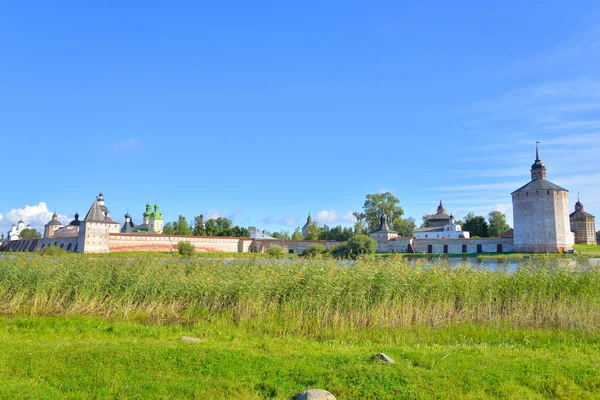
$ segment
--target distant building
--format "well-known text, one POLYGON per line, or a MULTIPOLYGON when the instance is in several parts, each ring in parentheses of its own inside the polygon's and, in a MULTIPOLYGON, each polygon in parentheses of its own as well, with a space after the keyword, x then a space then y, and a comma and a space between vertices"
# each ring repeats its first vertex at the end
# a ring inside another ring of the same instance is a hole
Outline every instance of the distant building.
POLYGON ((10 241, 19 240, 19 236, 21 232, 25 229, 31 229, 31 227, 28 223, 27 227, 22 219, 18 221, 17 225, 13 224, 10 231, 8 233, 8 240, 10 241))
POLYGON ((154 204, 154 211, 152 211, 152 206, 149 201, 146 206, 146 210, 143 214, 143 223, 139 225, 135 225, 129 212, 125 215, 125 223, 121 229, 121 233, 152 233, 159 234, 163 232, 164 220, 159 210, 159 204, 154 204))
POLYGON ((514 237, 515 252, 532 253, 552 253, 572 250, 574 242, 574 236, 570 229, 568 198, 568 191, 546 179, 546 168, 539 158, 539 151, 536 144, 536 158, 531 168, 531 181, 512 193, 514 237))
POLYGON ((307 221, 304 226, 303 226, 301 231, 303 236, 306 237, 308 233, 308 228, 313 222, 310 212, 307 218, 307 221))
POLYGON ((575 211, 569 215, 570 223, 570 228, 574 235, 575 244, 595 245, 597 241, 596 239, 595 218, 594 216, 584 211, 584 205, 578 200, 575 205, 575 211))
POLYGON ((387 218, 385 214, 382 214, 380 218, 380 226, 377 230, 373 231, 369 234, 378 244, 386 243, 390 240, 394 238, 398 237, 398 232, 394 231, 390 229, 387 222, 387 218))
POLYGON ((440 203, 437 209, 437 213, 427 219, 424 224, 424 228, 442 228, 450 223, 451 217, 447 214, 445 209, 441 200, 440 199, 440 203))
POLYGON ((416 228, 413 232, 413 237, 417 239, 424 239, 433 238, 442 239, 440 238, 449 239, 466 239, 470 238, 470 233, 466 231, 462 231, 462 227, 456 223, 453 215, 449 215, 449 222, 445 225, 441 227, 432 227, 416 228))
POLYGON ((51 220, 45 225, 44 234, 43 238, 49 238, 54 236, 55 231, 56 231, 64 226, 58 219, 58 214, 54 213, 51 220))

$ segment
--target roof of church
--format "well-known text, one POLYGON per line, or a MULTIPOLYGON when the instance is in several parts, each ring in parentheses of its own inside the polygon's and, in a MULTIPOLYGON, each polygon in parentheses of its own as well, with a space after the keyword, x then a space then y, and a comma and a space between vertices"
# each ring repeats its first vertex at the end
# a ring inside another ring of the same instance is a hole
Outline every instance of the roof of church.
POLYGON ((577 210, 575 211, 569 215, 571 217, 580 216, 588 218, 595 218, 595 216, 582 210, 577 210))
MULTIPOLYGON (((99 201, 103 201, 103 197, 99 197, 99 198, 95 200, 83 221, 90 222, 118 223, 107 217, 108 209, 99 203, 99 201)), ((99 195, 102 196, 102 194, 99 195)))
POLYGON ((79 226, 81 221, 79 220, 79 216, 80 217, 78 213, 77 212, 74 216, 75 219, 68 224, 71 226, 79 226))
POLYGON ((540 190, 548 190, 565 191, 569 191, 545 179, 535 179, 518 189, 513 192, 514 193, 525 191, 540 190))
POLYGON ((96 199, 92 205, 86 216, 83 220, 90 222, 105 222, 105 216, 103 211, 100 205, 96 199))
POLYGON ((446 229, 443 227, 425 227, 421 228, 417 228, 412 232, 434 232, 438 231, 442 232, 446 229))
POLYGON ((388 233, 397 233, 397 232, 390 229, 387 223, 387 217, 384 215, 383 214, 380 218, 380 225, 378 229, 371 232, 372 233, 381 233, 379 232, 388 233))
POLYGON ((264 233, 264 232, 257 231, 254 231, 250 232, 250 238, 253 239, 273 240, 277 240, 277 239, 264 233))

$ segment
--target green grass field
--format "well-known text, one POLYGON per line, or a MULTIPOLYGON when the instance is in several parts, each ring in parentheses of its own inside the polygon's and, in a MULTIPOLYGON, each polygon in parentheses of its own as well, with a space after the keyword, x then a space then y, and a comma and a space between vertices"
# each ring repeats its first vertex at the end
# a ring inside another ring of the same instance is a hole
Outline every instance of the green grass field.
POLYGON ((0 398, 117 398, 286 399, 310 386, 330 390, 338 399, 459 398, 600 398, 600 270, 590 266, 575 267, 552 258, 533 259, 514 273, 418 262, 415 266, 402 259, 368 259, 351 266, 330 260, 260 260, 256 259, 214 260, 138 254, 125 257, 71 255, 52 257, 29 254, 6 254, 0 261, 0 398), (371 355, 383 351, 398 362, 394 365, 372 362, 371 355), (180 341, 182 335, 200 338, 199 344, 180 341))

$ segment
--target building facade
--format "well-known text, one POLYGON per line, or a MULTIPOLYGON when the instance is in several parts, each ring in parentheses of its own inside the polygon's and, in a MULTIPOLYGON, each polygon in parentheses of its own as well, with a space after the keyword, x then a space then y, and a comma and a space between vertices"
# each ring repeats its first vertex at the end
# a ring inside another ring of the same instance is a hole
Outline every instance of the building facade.
POLYGON ((413 235, 416 239, 466 239, 470 238, 470 233, 466 231, 462 231, 462 227, 456 223, 453 215, 449 215, 449 220, 447 224, 441 227, 437 226, 433 227, 429 227, 417 228, 414 230, 413 235))
POLYGON ((530 253, 553 253, 573 250, 574 236, 570 228, 568 205, 568 191, 546 179, 546 168, 539 157, 539 151, 536 144, 536 158, 531 168, 531 181, 512 193, 514 237, 515 252, 530 253))
POLYGON ((584 211, 584 207, 579 198, 575 205, 575 211, 569 215, 570 224, 570 228, 574 235, 575 244, 595 245, 597 241, 596 238, 595 217, 592 215, 584 211))

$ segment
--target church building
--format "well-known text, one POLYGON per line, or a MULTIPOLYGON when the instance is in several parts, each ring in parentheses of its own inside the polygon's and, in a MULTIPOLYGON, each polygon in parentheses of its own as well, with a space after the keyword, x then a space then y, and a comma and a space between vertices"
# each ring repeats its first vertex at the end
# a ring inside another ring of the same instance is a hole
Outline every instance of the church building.
POLYGON ((152 206, 149 201, 146 206, 146 210, 143 214, 143 223, 139 225, 135 225, 129 212, 125 216, 125 223, 121 229, 121 233, 153 233, 158 234, 163 233, 164 220, 159 210, 159 204, 154 204, 154 211, 152 210, 152 206))

